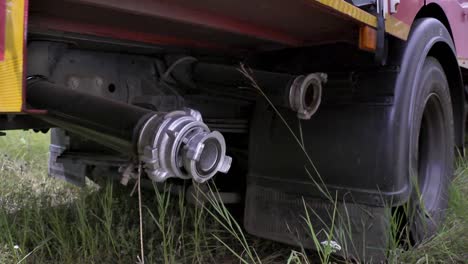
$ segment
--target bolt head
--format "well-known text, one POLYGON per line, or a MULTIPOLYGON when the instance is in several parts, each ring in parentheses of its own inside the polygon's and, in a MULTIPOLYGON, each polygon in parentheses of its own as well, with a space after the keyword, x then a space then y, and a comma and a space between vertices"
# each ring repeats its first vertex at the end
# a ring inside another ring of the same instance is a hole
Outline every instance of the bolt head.
POLYGON ((77 89, 79 85, 80 81, 77 77, 70 77, 68 81, 68 86, 72 89, 77 89))
POLYGON ((95 77, 95 84, 99 89, 103 84, 103 79, 99 77, 95 77))

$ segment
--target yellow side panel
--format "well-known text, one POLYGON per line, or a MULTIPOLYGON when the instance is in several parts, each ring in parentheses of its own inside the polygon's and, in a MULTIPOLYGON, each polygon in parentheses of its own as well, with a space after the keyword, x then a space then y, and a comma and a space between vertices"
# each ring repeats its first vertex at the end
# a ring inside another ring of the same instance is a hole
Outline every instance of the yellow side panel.
MULTIPOLYGON (((24 29, 25 17, 25 0, 6 0, 6 15, 4 20, 5 24, 0 26, 5 26, 4 53, 3 60, 0 60, 0 112, 21 112, 23 99, 23 69, 24 57, 23 50, 25 35, 24 29)), ((5 4, 5 0, 0 0, 1 4, 5 4)))
POLYGON ((363 23, 373 27, 376 27, 377 23, 377 21, 376 17, 358 8, 351 4, 346 2, 343 0, 314 0, 322 4, 339 12, 357 20, 363 23))
MULTIPOLYGON (((336 11, 340 13, 356 20, 362 23, 370 26, 376 28, 377 26, 377 17, 360 9, 357 7, 343 0, 313 0, 336 11)), ((387 16, 385 22, 386 32, 394 36, 403 40, 407 40, 410 30, 410 26, 397 19, 392 16, 387 16)))

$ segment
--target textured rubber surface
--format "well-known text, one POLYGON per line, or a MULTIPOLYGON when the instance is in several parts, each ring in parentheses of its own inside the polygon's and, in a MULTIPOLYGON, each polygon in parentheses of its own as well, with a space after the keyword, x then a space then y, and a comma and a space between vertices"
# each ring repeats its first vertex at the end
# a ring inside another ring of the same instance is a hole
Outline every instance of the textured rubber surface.
POLYGON ((411 152, 411 169, 417 178, 412 181, 413 185, 412 197, 409 202, 409 207, 415 211, 409 213, 409 220, 412 230, 412 237, 415 243, 433 235, 443 220, 448 206, 448 190, 450 182, 453 177, 454 165, 454 123, 448 83, 442 67, 434 57, 427 57, 424 63, 419 81, 419 88, 414 92, 413 102, 415 109, 413 113, 410 148, 411 152))
POLYGON ((346 203, 338 202, 336 209, 333 203, 296 194, 283 192, 255 185, 248 185, 245 215, 256 217, 245 217, 244 225, 248 232, 255 235, 294 245, 300 245, 306 248, 313 249, 315 245, 305 219, 307 209, 315 232, 320 242, 327 241, 327 236, 333 228, 333 239, 343 248, 335 253, 347 259, 363 259, 377 263, 385 257, 388 228, 387 214, 389 209, 346 203), (333 222, 333 213, 335 213, 335 221, 333 222))

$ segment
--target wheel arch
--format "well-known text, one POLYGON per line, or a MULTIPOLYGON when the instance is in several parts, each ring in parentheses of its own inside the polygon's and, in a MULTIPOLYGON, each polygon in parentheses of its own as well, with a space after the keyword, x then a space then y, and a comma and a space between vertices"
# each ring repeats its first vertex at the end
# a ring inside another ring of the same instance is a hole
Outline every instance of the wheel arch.
POLYGON ((453 35, 450 23, 442 7, 436 3, 433 2, 423 6, 422 7, 418 12, 415 17, 415 20, 422 18, 434 18, 438 20, 445 26, 453 40, 453 35))
POLYGON ((393 130, 395 143, 395 157, 399 165, 395 174, 395 183, 405 184, 408 188, 405 197, 401 201, 408 199, 412 191, 411 175, 415 175, 415 161, 409 156, 412 152, 411 148, 415 146, 413 139, 407 136, 414 128, 411 117, 416 108, 411 104, 417 90, 418 83, 424 62, 427 57, 433 57, 439 61, 447 78, 449 85, 452 108, 454 115, 454 138, 456 146, 463 149, 464 125, 464 91, 462 83, 461 74, 456 57, 455 48, 452 38, 442 22, 434 18, 422 18, 417 20, 413 23, 408 40, 402 46, 398 46, 395 52, 400 56, 395 56, 397 65, 399 65, 399 73, 395 83, 395 101, 393 109, 393 120, 399 124, 399 127, 393 130))
POLYGON ((435 57, 441 64, 447 77, 449 84, 453 110, 455 125, 455 142, 458 148, 462 150, 464 146, 465 123, 465 111, 464 107, 465 101, 465 96, 464 85, 461 71, 457 61, 455 44, 452 29, 448 18, 443 8, 439 4, 432 2, 422 7, 415 16, 415 21, 424 18, 434 18, 444 25, 450 35, 450 42, 439 41, 432 46, 427 56, 435 57))

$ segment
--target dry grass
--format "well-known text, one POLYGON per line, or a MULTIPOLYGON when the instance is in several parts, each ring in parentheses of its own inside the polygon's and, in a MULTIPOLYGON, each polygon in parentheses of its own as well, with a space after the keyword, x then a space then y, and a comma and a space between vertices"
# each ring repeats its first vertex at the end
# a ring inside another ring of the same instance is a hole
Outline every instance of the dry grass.
MULTIPOLYGON (((9 132, 7 137, 0 138, 0 148, 2 157, 0 165, 0 217, 0 263, 135 263, 140 253, 138 200, 136 195, 129 197, 130 189, 110 184, 102 189, 90 181, 84 189, 47 177, 48 135, 38 134, 30 132, 9 132)), ((233 237, 208 212, 206 208, 186 204, 183 196, 173 197, 167 192, 148 192, 142 198, 143 216, 145 263, 237 263, 238 261, 222 243, 231 244, 234 251, 243 253, 242 245, 238 245, 233 237)), ((270 242, 263 243, 259 247, 264 253, 260 260, 269 262, 278 251, 277 244, 270 242)), ((258 239, 246 237, 246 243, 259 244, 258 239)))
MULTIPOLYGON (((0 138, 0 175, 2 179, 0 183, 0 263, 136 263, 140 254, 138 197, 129 197, 129 191, 115 186, 101 188, 90 182, 83 190, 47 176, 48 135, 25 132, 9 132, 7 137, 0 138)), ((183 196, 173 197, 167 192, 156 192, 143 196, 143 220, 145 263, 311 263, 320 262, 318 257, 298 249, 248 236, 224 206, 211 196, 205 206, 187 205, 183 196)), ((466 263, 468 248, 468 200, 468 162, 460 162, 451 193, 450 211, 446 223, 438 235, 429 241, 407 252, 400 253, 396 261, 408 263, 448 263, 453 262, 466 263)), ((328 256, 323 255, 324 262, 329 260, 328 256)))

